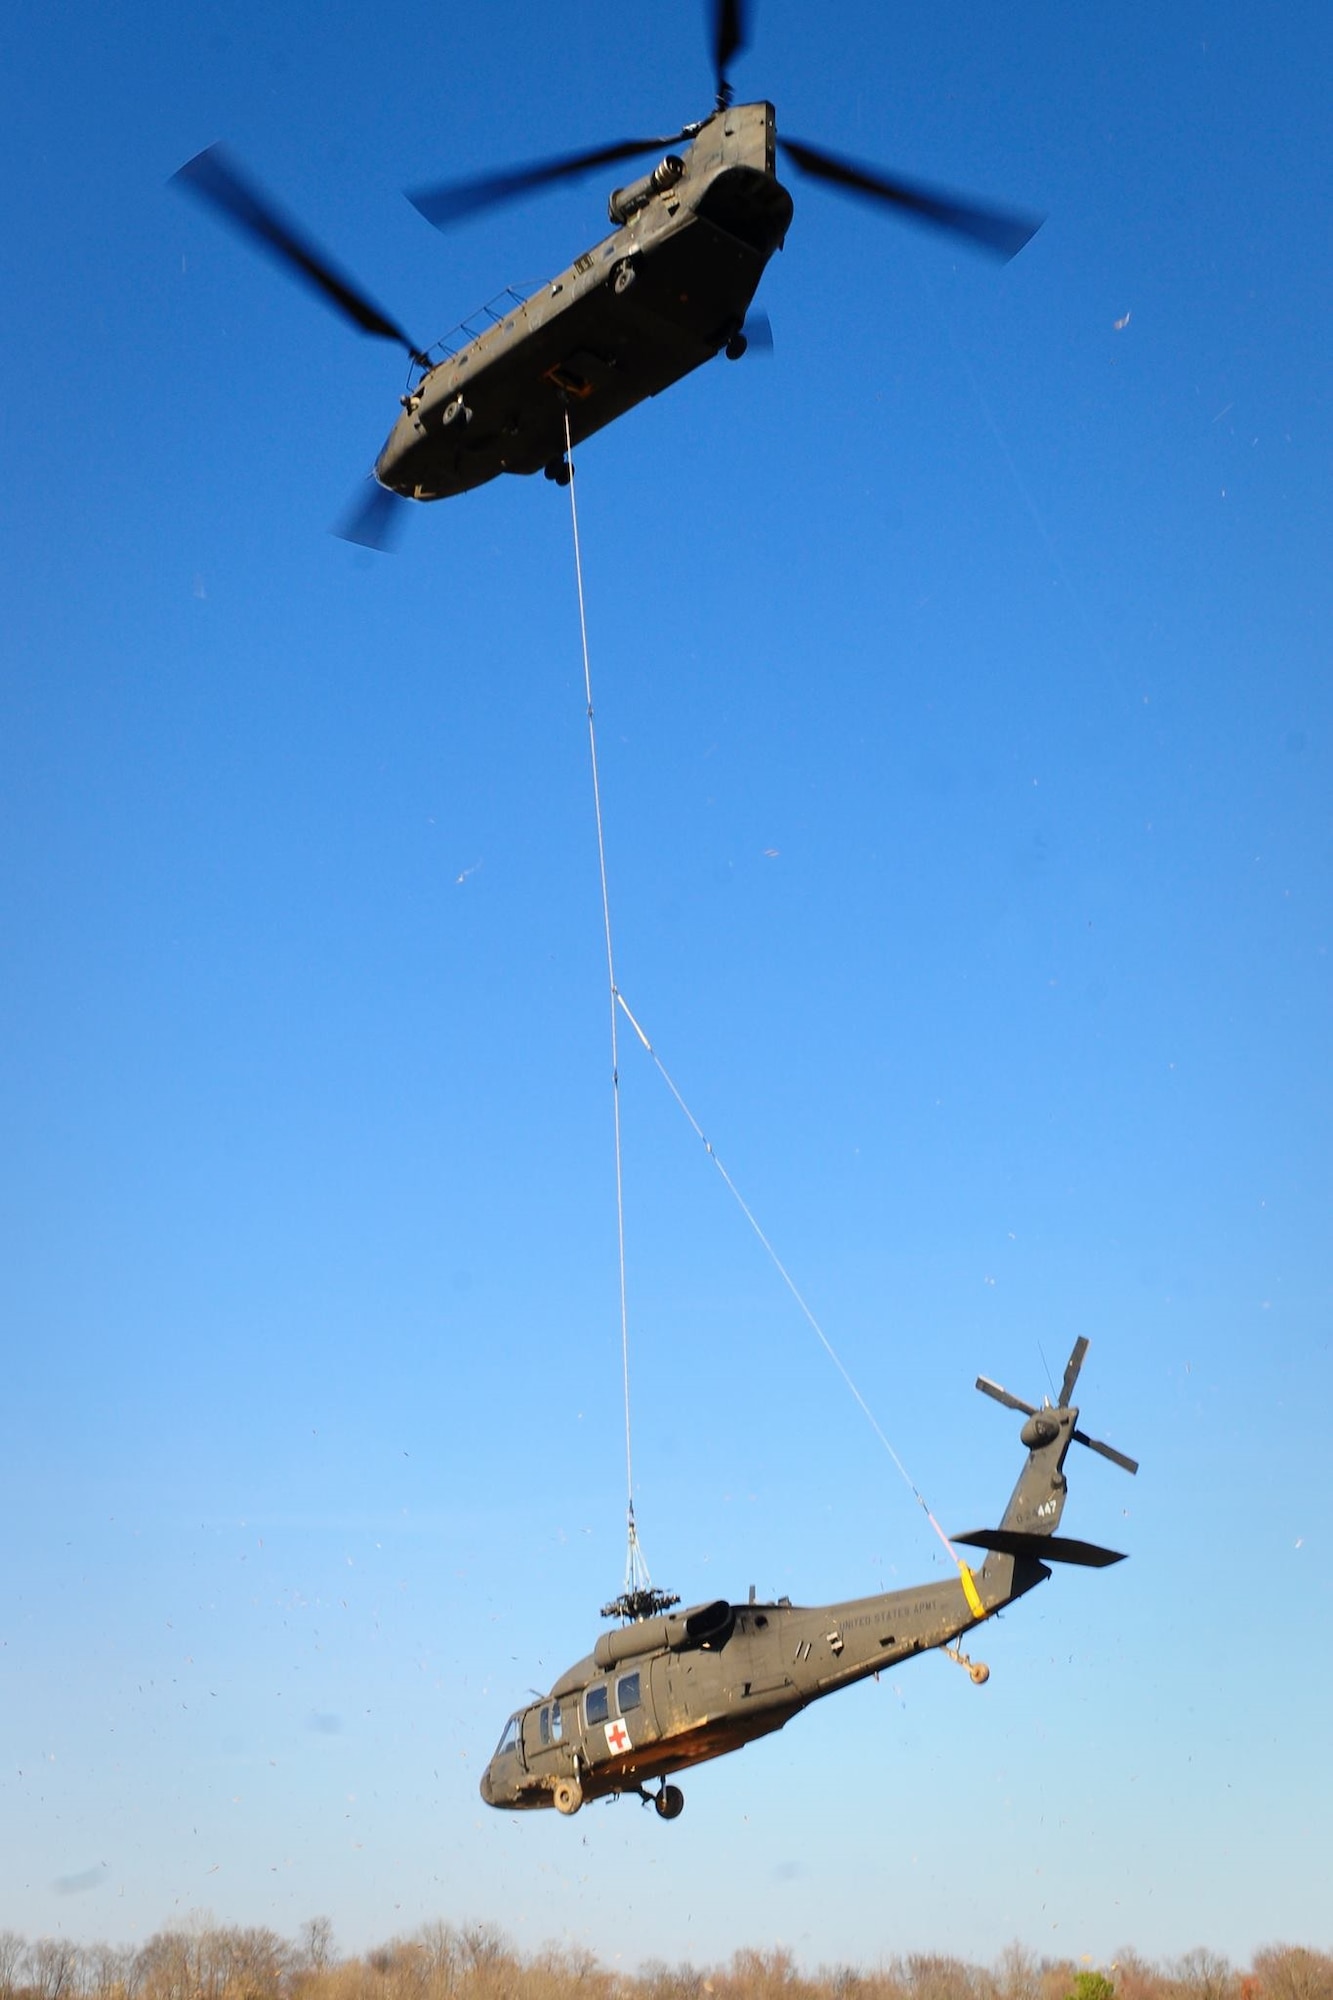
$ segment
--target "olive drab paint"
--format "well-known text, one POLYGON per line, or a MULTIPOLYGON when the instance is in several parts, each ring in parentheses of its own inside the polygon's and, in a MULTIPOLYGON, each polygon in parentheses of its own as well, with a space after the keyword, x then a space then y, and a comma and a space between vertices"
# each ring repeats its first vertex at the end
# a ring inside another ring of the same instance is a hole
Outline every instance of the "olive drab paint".
POLYGON ((834 191, 959 238, 1004 259, 1017 255, 1041 220, 901 178, 777 131, 774 107, 764 100, 736 104, 727 70, 748 39, 741 0, 710 0, 710 38, 716 90, 714 111, 668 138, 627 139, 418 191, 408 198, 437 228, 601 166, 669 148, 649 172, 613 191, 607 204, 615 231, 526 298, 511 290, 476 315, 487 324, 427 351, 419 346, 216 145, 204 150, 172 176, 175 184, 214 208, 359 331, 403 346, 418 377, 400 399, 401 413, 376 461, 370 494, 339 533, 382 547, 396 496, 423 502, 462 494, 504 473, 546 473, 567 485, 569 449, 717 355, 739 359, 747 347, 746 317, 768 261, 782 245, 794 211, 790 195, 777 176, 777 157, 834 191))
POLYGON ((668 1819, 679 1815, 684 1797, 668 1778, 779 1730, 810 1703, 931 1649, 945 1649, 982 1682, 988 1670, 959 1652, 953 1641, 1051 1576, 1050 1562, 1101 1568, 1123 1559, 1117 1552, 1057 1535, 1067 1493, 1063 1465, 1072 1442, 1084 1444, 1132 1473, 1137 1462, 1081 1431, 1071 1395, 1089 1343, 1080 1338, 1071 1355, 1057 1405, 1035 1408, 981 1377, 982 1391, 1027 1416, 1021 1434, 1028 1454, 998 1528, 954 1536, 955 1543, 986 1552, 979 1571, 959 1562, 959 1578, 818 1607, 721 1600, 632 1621, 599 1636, 592 1652, 561 1675, 547 1697, 512 1716, 479 1786, 485 1803, 505 1810, 552 1807, 569 1816, 591 1799, 635 1792, 668 1819))
POLYGON ((611 197, 611 215, 625 218, 612 234, 454 356, 429 371, 411 392, 374 469, 380 484, 407 498, 429 501, 462 493, 506 472, 559 474, 567 450, 726 349, 742 353, 741 329, 765 267, 784 239, 794 212, 790 195, 776 178, 774 109, 767 102, 729 107, 706 120, 683 153, 667 155, 652 175, 611 197))

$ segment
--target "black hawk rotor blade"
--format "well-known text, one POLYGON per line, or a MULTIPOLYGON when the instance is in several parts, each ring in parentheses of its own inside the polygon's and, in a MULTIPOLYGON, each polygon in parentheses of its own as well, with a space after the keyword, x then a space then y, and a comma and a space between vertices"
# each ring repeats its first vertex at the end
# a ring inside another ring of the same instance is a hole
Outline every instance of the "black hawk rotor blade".
POLYGON ((886 176, 882 172, 796 140, 780 139, 779 144, 799 170, 851 193, 891 206, 917 220, 965 237, 982 248, 1007 261, 1018 253, 1042 225, 1040 219, 975 203, 945 191, 886 176))
POLYGON ((1006 1407, 1032 1417, 1037 1414, 1033 1405, 1022 1400, 987 1378, 980 1376, 976 1380, 975 1387, 1006 1407))
POLYGON ((311 288, 320 293, 329 304, 360 331, 401 344, 415 362, 426 366, 423 354, 409 336, 344 274, 240 171, 220 145, 213 145, 194 157, 171 177, 174 184, 210 205, 311 288))
POLYGON ((1073 1438, 1084 1446, 1101 1455, 1131 1474, 1136 1474, 1139 1468, 1139 1462, 1101 1441, 1090 1436, 1079 1429, 1074 1429, 1073 1438))
POLYGON ((391 553, 404 524, 410 503, 394 491, 381 485, 373 477, 367 482, 368 490, 359 494, 334 526, 332 532, 341 540, 384 553, 391 553))
POLYGON ((689 135, 682 133, 669 136, 626 139, 577 153, 558 156, 467 179, 447 182, 408 192, 407 199, 435 227, 444 228, 467 217, 516 198, 533 189, 660 148, 674 145, 689 135))
POLYGON ((713 0, 713 53, 718 109, 724 108, 731 103, 732 89, 726 73, 733 58, 745 47, 748 37, 743 0, 713 0))
POLYGON ((1066 1367, 1059 1399, 1059 1407, 1066 1408, 1071 1405, 1075 1386, 1090 1343, 1086 1337, 1080 1336, 1076 1341, 1066 1367))

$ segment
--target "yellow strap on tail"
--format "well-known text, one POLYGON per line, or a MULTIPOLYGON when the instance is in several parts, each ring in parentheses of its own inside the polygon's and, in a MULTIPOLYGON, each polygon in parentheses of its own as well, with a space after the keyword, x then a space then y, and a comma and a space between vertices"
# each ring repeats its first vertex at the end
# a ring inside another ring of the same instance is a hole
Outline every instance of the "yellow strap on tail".
POLYGON ((985 1618, 986 1612, 971 1570, 966 1562, 959 1560, 959 1569, 961 1582, 966 1599, 973 1614, 979 1620, 985 1618))

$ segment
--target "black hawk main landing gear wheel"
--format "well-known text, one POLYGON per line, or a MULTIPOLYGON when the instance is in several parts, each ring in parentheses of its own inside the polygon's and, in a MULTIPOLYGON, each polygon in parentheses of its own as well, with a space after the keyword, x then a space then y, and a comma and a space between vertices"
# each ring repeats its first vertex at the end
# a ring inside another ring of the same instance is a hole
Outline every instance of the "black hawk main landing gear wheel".
POLYGON ((556 1808, 562 1815, 571 1816, 578 1812, 583 1802, 582 1788, 577 1779, 559 1779, 553 1789, 553 1801, 556 1808))
POLYGON ((685 1802, 683 1793, 678 1787, 664 1783, 654 1798, 655 1809, 659 1816, 667 1820, 671 1820, 679 1816, 683 1810, 685 1802))

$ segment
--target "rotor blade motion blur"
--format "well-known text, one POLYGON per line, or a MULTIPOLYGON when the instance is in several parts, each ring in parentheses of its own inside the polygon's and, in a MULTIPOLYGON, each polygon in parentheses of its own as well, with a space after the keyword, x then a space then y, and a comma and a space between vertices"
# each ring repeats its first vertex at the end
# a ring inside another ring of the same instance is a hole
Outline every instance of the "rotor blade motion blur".
POLYGON ((668 136, 621 140, 574 154, 563 155, 472 178, 436 184, 407 193, 408 201, 435 227, 444 228, 467 217, 513 200, 533 189, 680 142, 689 135, 682 133, 668 136))
POLYGON ((718 108, 725 108, 732 101, 732 88, 726 74, 730 61, 745 47, 748 36, 743 0, 714 0, 713 17, 713 52, 718 108))
POLYGON ((214 208, 307 285, 321 294, 344 318, 365 333, 392 340, 406 349, 411 359, 425 366, 424 356, 416 343, 314 245, 233 163, 222 146, 215 144, 194 157, 171 177, 175 184, 214 208))
POLYGON ((335 524, 332 532, 344 541, 384 553, 391 552, 404 525, 410 503, 372 478, 367 483, 369 490, 359 495, 335 524))
POLYGON ((908 217, 967 238, 983 249, 1007 261, 1018 253, 1041 226, 1041 219, 969 201, 948 192, 884 175, 880 171, 794 139, 781 138, 778 144, 800 171, 851 193, 895 207, 908 217))
POLYGON ((742 332, 751 353, 771 356, 774 348, 774 339, 771 321, 767 312, 761 307, 752 306, 743 323, 742 332))

